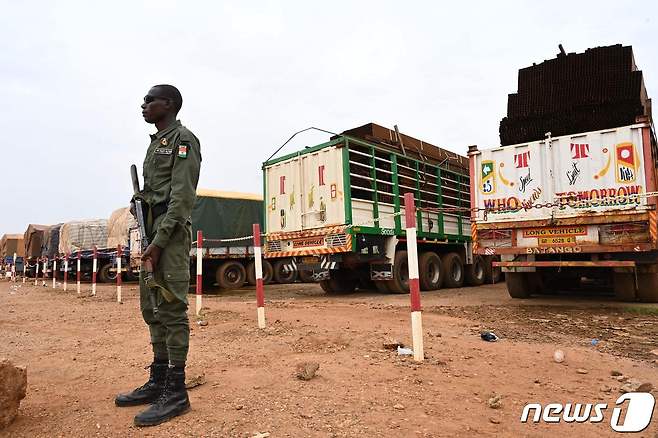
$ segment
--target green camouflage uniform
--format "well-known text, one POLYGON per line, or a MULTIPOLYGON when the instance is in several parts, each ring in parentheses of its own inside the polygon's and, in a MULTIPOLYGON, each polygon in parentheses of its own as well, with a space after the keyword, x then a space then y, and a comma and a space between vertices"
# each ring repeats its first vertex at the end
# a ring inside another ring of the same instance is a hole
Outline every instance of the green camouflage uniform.
POLYGON ((190 278, 190 268, 189 264, 192 232, 190 216, 195 200, 201 160, 200 145, 195 135, 177 121, 152 136, 143 166, 144 188, 141 194, 149 207, 145 212, 149 242, 162 248, 159 264, 154 270, 154 278, 156 283, 173 294, 168 299, 159 291, 156 296, 158 311, 155 317, 149 295, 152 290, 146 286, 144 271, 140 272, 140 306, 143 317, 149 327, 152 345, 155 357, 175 362, 185 362, 189 347, 189 323, 187 314, 188 302, 187 297, 190 278))

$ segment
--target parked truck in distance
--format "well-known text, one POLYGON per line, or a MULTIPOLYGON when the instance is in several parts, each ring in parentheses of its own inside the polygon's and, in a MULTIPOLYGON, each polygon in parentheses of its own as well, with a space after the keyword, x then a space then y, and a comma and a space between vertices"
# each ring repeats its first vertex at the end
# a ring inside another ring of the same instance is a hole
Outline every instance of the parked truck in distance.
MULTIPOLYGON (((262 196, 254 194, 198 189, 196 201, 191 214, 193 234, 192 239, 196 241, 197 231, 202 231, 202 261, 203 281, 206 286, 218 285, 222 289, 237 289, 246 284, 256 285, 253 241, 251 237, 253 233, 252 226, 256 223, 262 224, 263 205, 262 196)), ((136 227, 130 230, 130 266, 134 275, 138 275, 140 267, 140 234, 136 227)), ((273 280, 273 268, 269 261, 263 261, 263 278, 265 284, 273 280)), ((196 275, 197 243, 192 244, 190 269, 192 279, 196 275)), ((279 282, 290 282, 295 280, 295 276, 287 275, 276 277, 279 282)))
POLYGON ((279 260, 287 271, 305 273, 315 279, 327 293, 346 293, 357 289, 375 288, 383 292, 404 293, 409 291, 404 214, 404 193, 413 192, 417 208, 417 240, 419 255, 420 285, 423 290, 434 290, 444 287, 459 287, 466 283, 476 285, 495 280, 496 274, 492 269, 492 257, 471 254, 470 181, 467 158, 372 123, 345 132, 325 143, 264 162, 265 220, 266 237, 265 258, 279 260))
POLYGON ((515 298, 524 298, 536 293, 546 293, 567 287, 576 288, 585 279, 597 280, 602 284, 612 284, 617 298, 626 301, 658 302, 658 232, 656 216, 656 170, 658 155, 655 133, 645 117, 644 122, 616 128, 561 136, 538 141, 483 150, 473 146, 469 149, 472 205, 477 207, 472 219, 474 223, 474 253, 482 255, 500 255, 509 294, 515 298))

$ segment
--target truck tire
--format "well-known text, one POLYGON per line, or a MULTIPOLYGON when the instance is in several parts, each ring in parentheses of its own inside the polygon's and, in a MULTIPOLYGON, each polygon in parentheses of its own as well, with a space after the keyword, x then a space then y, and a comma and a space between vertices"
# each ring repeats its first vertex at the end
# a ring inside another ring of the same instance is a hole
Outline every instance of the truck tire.
POLYGON ((462 286, 464 281, 464 264, 459 254, 452 252, 444 255, 441 260, 443 268, 443 285, 447 288, 457 288, 462 286))
POLYGON ((344 294, 354 292, 358 283, 358 278, 350 271, 338 269, 340 270, 331 271, 330 279, 321 281, 320 284, 321 288, 328 294, 344 294))
POLYGON ((393 269, 393 279, 388 282, 388 288, 391 293, 404 294, 409 292, 408 256, 406 250, 400 250, 395 252, 395 257, 393 269))
POLYGON ((216 281, 220 288, 225 289, 239 289, 245 284, 246 278, 246 271, 244 267, 239 261, 230 260, 221 264, 216 271, 216 281))
POLYGON ((109 271, 113 265, 110 261, 99 268, 98 275, 98 281, 102 283, 108 283, 115 282, 117 273, 109 271))
POLYGON ((473 255, 473 263, 465 266, 465 280, 468 285, 473 286, 479 286, 483 284, 485 280, 486 273, 485 264, 485 260, 479 255, 473 255))
POLYGON ((273 268, 273 278, 275 282, 281 284, 285 284, 294 283, 297 279, 298 275, 298 271, 284 272, 282 267, 289 261, 285 259, 274 261, 273 268))
POLYGON ((305 283, 314 283, 313 277, 313 273, 312 271, 304 270, 300 270, 298 273, 298 277, 300 282, 305 283))
POLYGON ((376 288, 378 292, 387 294, 390 293, 389 285, 390 281, 386 280, 375 280, 374 283, 376 288))
POLYGON ((485 273, 484 282, 487 284, 496 284, 502 280, 502 269, 499 267, 493 267, 492 263, 495 261, 499 261, 499 257, 495 256, 484 256, 484 263, 485 273))
POLYGON ((658 302, 658 273, 642 273, 638 275, 638 286, 637 297, 639 301, 644 302, 658 302))
MULTIPOLYGON (((262 271, 263 284, 268 284, 272 281, 273 270, 272 265, 266 260, 262 260, 262 271)), ((249 285, 256 285, 255 263, 252 259, 247 265, 246 270, 246 280, 249 285)))
POLYGON ((528 283, 528 278, 526 273, 512 272, 506 272, 505 278, 507 289, 510 297, 515 298, 530 298, 530 287, 528 283))
POLYGON ((431 251, 421 253, 419 260, 419 281, 421 290, 428 291, 437 290, 441 288, 443 281, 443 271, 440 257, 435 253, 431 251))
POLYGON ((632 302, 636 301, 635 284, 635 278, 634 274, 630 273, 620 272, 615 272, 613 275, 613 281, 614 293, 616 298, 621 301, 628 302, 632 302))

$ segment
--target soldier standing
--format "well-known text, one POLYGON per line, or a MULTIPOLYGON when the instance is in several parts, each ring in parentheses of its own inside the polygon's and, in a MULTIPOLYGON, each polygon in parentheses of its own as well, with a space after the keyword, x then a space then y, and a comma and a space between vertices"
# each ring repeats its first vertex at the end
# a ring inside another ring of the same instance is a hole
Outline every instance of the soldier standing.
POLYGON ((201 160, 200 145, 197 137, 176 119, 182 104, 182 97, 178 89, 170 85, 156 85, 150 89, 141 106, 145 122, 155 124, 158 131, 151 138, 143 167, 144 187, 140 195, 146 207, 144 212, 147 234, 151 243, 142 255, 142 261, 150 260, 157 289, 154 308, 149 295, 153 292, 145 283, 143 267, 140 273, 140 307, 144 320, 149 328, 154 358, 150 368, 150 378, 145 384, 129 393, 116 395, 115 402, 116 406, 132 406, 144 404, 152 405, 134 418, 136 426, 149 426, 156 425, 182 414, 191 409, 185 385, 185 367, 189 346, 189 323, 187 314, 188 304, 187 296, 190 277, 189 257, 192 233, 190 216, 195 200, 201 160))

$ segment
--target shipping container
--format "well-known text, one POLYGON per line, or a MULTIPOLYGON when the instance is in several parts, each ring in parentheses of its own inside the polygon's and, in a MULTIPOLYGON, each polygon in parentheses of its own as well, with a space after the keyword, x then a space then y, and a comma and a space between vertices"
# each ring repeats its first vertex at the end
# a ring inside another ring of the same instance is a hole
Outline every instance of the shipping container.
POLYGON ((638 123, 628 126, 557 137, 548 136, 545 140, 481 150, 474 146, 469 149, 472 205, 478 209, 473 212, 473 237, 475 254, 500 256, 502 261, 496 264, 505 270, 508 290, 512 297, 522 297, 567 287, 577 287, 583 280, 592 279, 613 285, 617 296, 624 300, 658 301, 656 196, 656 138, 650 123, 638 123))
POLYGON ((269 259, 278 258, 283 271, 304 273, 320 283, 326 292, 349 292, 357 288, 375 287, 381 291, 403 293, 408 291, 404 213, 404 193, 413 193, 418 210, 417 221, 421 287, 425 290, 462 286, 465 279, 471 284, 481 284, 487 276, 492 277, 490 260, 479 256, 474 259, 471 252, 470 199, 470 180, 466 158, 427 143, 374 124, 368 124, 334 137, 328 142, 263 163, 264 175, 266 245, 265 256, 269 259))

